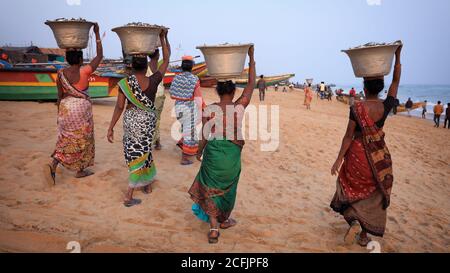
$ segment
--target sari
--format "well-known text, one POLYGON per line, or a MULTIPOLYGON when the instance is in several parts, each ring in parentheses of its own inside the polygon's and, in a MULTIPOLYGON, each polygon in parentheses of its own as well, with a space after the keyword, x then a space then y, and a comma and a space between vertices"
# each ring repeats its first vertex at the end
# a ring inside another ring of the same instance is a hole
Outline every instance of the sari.
POLYGON ((366 108, 362 102, 356 102, 351 110, 359 125, 362 130, 362 136, 355 137, 346 155, 337 180, 337 189, 331 204, 333 210, 343 215, 346 221, 350 224, 354 221, 358 221, 363 229, 365 231, 373 235, 382 237, 385 232, 387 213, 387 209, 390 204, 390 196, 393 183, 393 173, 391 156, 384 140, 385 133, 379 128, 369 116, 366 108))
POLYGON ((308 105, 307 106, 311 104, 313 98, 313 94, 310 88, 308 86, 305 90, 305 94, 304 105, 308 105))
POLYGON ((198 174, 194 182, 189 191, 191 198, 195 203, 192 209, 195 215, 201 220, 209 223, 209 217, 217 218, 220 223, 225 222, 230 216, 235 204, 238 184, 241 172, 241 152, 243 148, 227 140, 209 140, 204 151, 202 164, 198 174))
POLYGON ((81 171, 94 165, 95 150, 94 127, 92 107, 92 103, 88 94, 88 89, 80 91, 72 85, 64 75, 63 70, 59 70, 58 75, 58 80, 66 97, 60 101, 57 123, 58 131, 58 137, 55 150, 52 156, 55 159, 66 168, 73 171, 81 171))
POLYGON ((171 98, 175 100, 175 111, 177 119, 180 123, 182 136, 177 145, 182 150, 184 155, 193 156, 197 154, 199 142, 196 127, 201 121, 201 110, 204 106, 200 90, 200 83, 198 77, 189 72, 184 72, 184 73, 177 75, 174 79, 170 89, 171 98))
POLYGON ((129 169, 129 188, 138 188, 147 186, 153 183, 157 172, 153 159, 152 152, 152 144, 157 118, 153 102, 144 94, 135 76, 132 75, 127 78, 122 79, 119 83, 120 88, 127 98, 135 107, 127 108, 124 114, 123 121, 123 126, 124 132, 123 141, 125 160, 129 169))

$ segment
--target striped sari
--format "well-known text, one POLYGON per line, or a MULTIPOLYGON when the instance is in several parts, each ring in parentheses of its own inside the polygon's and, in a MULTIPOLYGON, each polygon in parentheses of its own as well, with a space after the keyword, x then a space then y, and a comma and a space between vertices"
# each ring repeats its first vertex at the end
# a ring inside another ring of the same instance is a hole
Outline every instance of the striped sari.
POLYGON ((177 118, 181 125, 181 129, 182 137, 177 144, 185 155, 192 156, 197 154, 199 142, 196 127, 201 121, 201 110, 204 106, 200 90, 200 83, 198 77, 189 72, 184 72, 175 77, 171 86, 170 89, 171 98, 175 100, 175 111, 177 118))
POLYGON ((52 156, 55 159, 66 168, 73 171, 81 171, 94 165, 95 150, 94 127, 92 107, 92 103, 88 94, 88 90, 80 91, 73 86, 64 75, 63 70, 59 70, 58 75, 58 80, 66 97, 60 101, 57 123, 58 127, 58 137, 55 150, 52 156))
POLYGON ((124 134, 123 141, 125 159, 129 169, 129 188, 138 188, 147 186, 154 182, 156 174, 156 169, 152 155, 152 143, 157 119, 153 102, 144 94, 135 76, 133 75, 121 80, 119 83, 120 88, 127 98, 135 107, 127 108, 124 114, 123 121, 124 134))
POLYGON ((385 133, 379 128, 369 116, 366 108, 362 102, 357 102, 351 108, 356 119, 359 125, 362 129, 362 136, 354 139, 346 155, 338 176, 336 193, 332 201, 331 206, 335 211, 341 213, 350 225, 353 221, 358 221, 362 227, 364 231, 376 236, 383 236, 385 232, 387 213, 387 209, 390 204, 390 196, 393 183, 393 173, 391 156, 384 140, 385 133))

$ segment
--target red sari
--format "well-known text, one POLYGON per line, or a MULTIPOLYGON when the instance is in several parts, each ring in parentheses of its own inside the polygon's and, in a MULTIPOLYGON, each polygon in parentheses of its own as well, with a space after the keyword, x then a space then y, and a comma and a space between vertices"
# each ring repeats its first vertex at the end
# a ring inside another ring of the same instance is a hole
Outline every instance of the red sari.
POLYGON ((367 232, 377 236, 383 236, 385 231, 386 221, 386 210, 389 206, 390 202, 390 194, 393 183, 393 176, 391 156, 384 140, 384 133, 369 116, 366 108, 363 103, 359 102, 351 108, 362 131, 362 136, 356 137, 355 138, 345 156, 344 162, 340 170, 337 182, 337 191, 330 206, 337 212, 341 213, 349 224, 356 220, 360 223, 363 229, 367 232))

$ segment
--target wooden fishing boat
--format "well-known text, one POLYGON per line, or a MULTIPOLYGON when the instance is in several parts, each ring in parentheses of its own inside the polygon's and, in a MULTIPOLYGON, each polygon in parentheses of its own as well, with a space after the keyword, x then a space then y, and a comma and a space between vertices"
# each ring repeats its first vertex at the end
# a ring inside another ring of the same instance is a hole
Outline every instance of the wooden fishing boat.
MULTIPOLYGON (((280 84, 280 83, 288 80, 291 78, 295 77, 295 74, 283 74, 285 75, 271 76, 267 76, 264 78, 266 81, 266 85, 269 86, 273 86, 276 84, 280 84)), ((205 88, 209 88, 213 87, 218 84, 217 83, 217 79, 208 76, 200 78, 201 84, 201 86, 205 88)), ((243 77, 234 80, 237 86, 242 88, 246 86, 248 82, 248 77, 243 77)))
MULTIPOLYGON (((57 86, 56 88, 57 70, 54 68, 15 68, 0 69, 0 100, 57 100, 57 86)), ((92 98, 101 98, 113 96, 117 96, 118 92, 117 82, 121 79, 116 78, 93 75, 89 79, 90 84, 89 93, 92 98)))
MULTIPOLYGON (((183 72, 181 71, 183 70, 176 68, 172 68, 168 70, 165 76, 163 81, 165 87, 170 87, 171 84, 175 76, 183 72)), ((193 68, 192 72, 193 74, 198 76, 199 78, 204 76, 205 74, 206 76, 206 63, 203 62, 203 63, 196 64, 193 68)))
MULTIPOLYGON (((401 105, 397 107, 397 111, 398 113, 407 112, 405 105, 406 104, 399 104, 401 105)), ((413 103, 412 111, 413 110, 418 109, 423 107, 424 103, 422 102, 418 102, 420 103, 413 103)))
MULTIPOLYGON (((336 99, 341 102, 347 105, 349 105, 349 98, 350 98, 348 94, 344 94, 340 96, 336 96, 336 99)), ((399 104, 401 105, 397 107, 397 112, 400 113, 405 112, 407 111, 405 105, 406 104, 399 104)), ((423 107, 424 103, 420 102, 418 103, 413 103, 412 111, 413 110, 418 109, 423 107)), ((362 100, 361 96, 357 95, 356 99, 357 101, 362 100)))

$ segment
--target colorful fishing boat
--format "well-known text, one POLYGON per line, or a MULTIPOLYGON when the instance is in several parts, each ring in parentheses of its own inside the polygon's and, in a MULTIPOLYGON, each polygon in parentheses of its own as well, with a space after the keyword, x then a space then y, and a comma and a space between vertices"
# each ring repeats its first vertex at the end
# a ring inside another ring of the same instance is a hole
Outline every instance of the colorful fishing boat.
MULTIPOLYGON (((169 87, 170 87, 171 84, 175 76, 183 72, 182 71, 182 70, 178 68, 169 68, 164 78, 164 86, 169 87)), ((204 62, 202 63, 196 64, 193 68, 192 72, 193 74, 198 76, 199 78, 204 76, 205 74, 206 76, 206 63, 204 62)))
MULTIPOLYGON (((55 68, 20 68, 14 67, 12 68, 0 69, 0 100, 57 100, 57 89, 56 85, 57 71, 55 68)), ((118 92, 117 82, 120 80, 118 78, 106 77, 92 75, 89 79, 90 84, 89 93, 92 98, 101 98, 113 96, 117 96, 118 92)))

